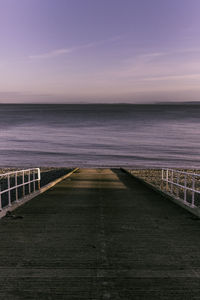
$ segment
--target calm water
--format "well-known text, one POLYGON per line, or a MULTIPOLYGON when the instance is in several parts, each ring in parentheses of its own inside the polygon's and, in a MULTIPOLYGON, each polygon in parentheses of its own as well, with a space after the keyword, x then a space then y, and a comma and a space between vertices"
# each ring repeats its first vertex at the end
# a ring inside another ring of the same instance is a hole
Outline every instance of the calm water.
POLYGON ((0 105, 0 124, 1 128, 0 135, 0 166, 17 166, 21 167, 38 166, 99 166, 158 167, 166 166, 179 167, 200 168, 200 105, 102 105, 0 105))

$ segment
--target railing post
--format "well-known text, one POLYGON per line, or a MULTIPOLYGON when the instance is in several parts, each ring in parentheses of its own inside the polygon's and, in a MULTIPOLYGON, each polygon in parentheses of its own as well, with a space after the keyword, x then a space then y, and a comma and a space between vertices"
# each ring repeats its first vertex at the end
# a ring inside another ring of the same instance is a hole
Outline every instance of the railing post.
POLYGON ((187 203, 187 188, 186 190, 187 186, 187 180, 186 176, 187 176, 185 173, 184 178, 184 202, 187 203))
POLYGON ((22 173, 22 177, 23 191, 23 198, 25 195, 25 178, 24 169, 22 173))
POLYGON ((9 191, 8 192, 8 205, 11 206, 11 197, 10 184, 10 175, 7 176, 8 187, 9 191))
POLYGON ((31 193, 31 189, 30 176, 30 169, 28 175, 28 180, 29 184, 28 182, 29 188, 29 195, 31 193))
POLYGON ((195 203, 195 179, 193 175, 192 178, 192 201, 191 206, 194 207, 195 206, 194 201, 195 203))
POLYGON ((15 174, 15 185, 16 189, 15 187, 16 193, 16 201, 18 201, 18 194, 17 181, 17 171, 15 174))
POLYGON ((1 190, 1 183, 0 185, 0 212, 2 209, 2 203, 1 190))
POLYGON ((40 185, 41 175, 40 168, 37 168, 38 172, 38 191, 40 189, 40 185))
POLYGON ((162 191, 164 184, 163 186, 164 178, 164 169, 162 167, 161 178, 161 183, 160 187, 162 191))
MULTIPOLYGON (((177 173, 177 185, 179 184, 179 179, 180 175, 181 174, 177 173)), ((179 199, 179 187, 177 186, 177 187, 176 194, 179 199)))
POLYGON ((166 173, 166 189, 168 192, 168 182, 169 172, 167 168, 166 173))
POLYGON ((33 192, 35 192, 35 170, 33 170, 33 192))
POLYGON ((173 195, 173 170, 171 170, 171 183, 172 181, 171 186, 171 192, 173 195))

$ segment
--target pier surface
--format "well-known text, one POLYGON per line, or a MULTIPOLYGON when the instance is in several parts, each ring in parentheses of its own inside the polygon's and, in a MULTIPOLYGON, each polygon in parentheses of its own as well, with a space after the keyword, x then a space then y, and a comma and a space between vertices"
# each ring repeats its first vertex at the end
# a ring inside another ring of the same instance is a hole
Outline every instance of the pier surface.
POLYGON ((78 299, 97 300, 102 299, 123 300, 136 299, 200 299, 200 221, 188 212, 139 183, 128 175, 119 170, 101 169, 82 169, 48 191, 15 210, 11 215, 0 220, 0 235, 1 239, 0 256, 0 299, 78 299))

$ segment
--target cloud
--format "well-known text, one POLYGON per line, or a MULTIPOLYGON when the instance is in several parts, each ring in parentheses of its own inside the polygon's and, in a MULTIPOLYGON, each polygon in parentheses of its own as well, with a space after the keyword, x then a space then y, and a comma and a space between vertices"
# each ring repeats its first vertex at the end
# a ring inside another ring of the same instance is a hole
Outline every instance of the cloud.
POLYGON ((185 54, 196 53, 200 53, 200 48, 187 48, 185 49, 179 49, 171 50, 160 52, 154 52, 141 54, 140 53, 139 58, 146 59, 150 59, 148 60, 154 59, 165 56, 171 56, 177 54, 185 54))
POLYGON ((89 43, 82 45, 69 48, 64 48, 52 50, 48 52, 29 56, 30 59, 46 59, 58 57, 63 55, 71 53, 78 50, 90 48, 97 47, 95 46, 101 45, 107 42, 113 42, 118 40, 122 37, 119 36, 118 36, 99 41, 89 43))
POLYGON ((184 48, 182 49, 163 49, 163 51, 148 52, 144 53, 139 53, 127 59, 121 61, 120 65, 110 71, 110 75, 116 78, 120 78, 123 80, 128 80, 134 82, 143 81, 151 81, 184 80, 199 80, 199 71, 200 65, 199 61, 200 55, 200 48, 184 48))
POLYGON ((30 59, 46 59, 60 56, 61 55, 67 54, 73 51, 73 49, 68 48, 64 48, 62 49, 58 49, 45 53, 34 55, 29 56, 30 59))
POLYGON ((196 74, 184 74, 176 75, 160 76, 154 77, 144 78, 145 81, 157 81, 174 80, 191 80, 189 79, 196 80, 200 80, 200 76, 199 72, 198 74, 194 73, 196 74))
POLYGON ((164 56, 170 54, 166 52, 154 52, 152 53, 147 53, 139 55, 140 58, 145 58, 150 59, 164 56))

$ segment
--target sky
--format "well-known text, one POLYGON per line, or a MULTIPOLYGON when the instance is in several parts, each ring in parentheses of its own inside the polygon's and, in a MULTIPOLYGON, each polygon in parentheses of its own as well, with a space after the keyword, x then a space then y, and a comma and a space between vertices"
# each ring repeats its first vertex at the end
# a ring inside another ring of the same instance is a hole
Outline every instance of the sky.
POLYGON ((200 0, 194 0, 35 0, 0 0, 0 103, 14 102, 31 103, 80 103, 85 102, 98 103, 144 103, 174 101, 200 101, 200 0))

